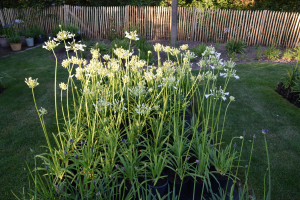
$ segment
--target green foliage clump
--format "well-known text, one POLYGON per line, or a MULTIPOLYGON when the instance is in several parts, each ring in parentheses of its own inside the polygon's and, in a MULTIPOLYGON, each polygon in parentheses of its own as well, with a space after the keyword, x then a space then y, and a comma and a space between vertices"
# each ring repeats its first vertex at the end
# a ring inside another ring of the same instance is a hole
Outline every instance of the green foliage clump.
POLYGON ((261 45, 260 45, 256 47, 257 53, 256 51, 255 60, 259 60, 262 56, 262 49, 261 45))
POLYGON ((228 53, 228 54, 235 53, 241 53, 245 51, 245 48, 247 43, 241 40, 236 41, 235 39, 231 39, 228 43, 225 44, 225 47, 228 53))
POLYGON ((300 59, 300 44, 298 44, 294 49, 295 53, 294 51, 294 58, 299 61, 300 59))
POLYGON ((135 42, 136 49, 137 48, 139 51, 139 55, 140 59, 147 60, 149 61, 147 62, 151 62, 153 59, 153 46, 148 43, 146 37, 141 36, 138 41, 137 39, 135 42), (151 53, 149 53, 147 52, 151 51, 151 53))
POLYGON ((266 55, 268 59, 274 60, 278 59, 281 53, 280 48, 279 50, 276 46, 272 45, 271 46, 270 45, 266 51, 265 50, 265 55, 266 55))
POLYGON ((202 52, 203 54, 206 48, 206 44, 205 46, 203 43, 201 44, 196 48, 195 46, 195 48, 191 48, 191 51, 195 53, 197 57, 198 56, 200 59, 202 56, 202 52))
POLYGON ((115 49, 116 48, 121 48, 121 47, 126 50, 129 50, 129 40, 127 39, 122 39, 122 40, 120 39, 116 39, 111 42, 111 47, 115 49))
POLYGON ((103 42, 98 42, 100 43, 97 43, 91 48, 95 49, 99 49, 99 52, 102 54, 111 54, 112 52, 112 47, 108 45, 103 42))
POLYGON ((289 48, 287 48, 283 55, 283 58, 288 60, 292 60, 294 56, 294 52, 289 48))

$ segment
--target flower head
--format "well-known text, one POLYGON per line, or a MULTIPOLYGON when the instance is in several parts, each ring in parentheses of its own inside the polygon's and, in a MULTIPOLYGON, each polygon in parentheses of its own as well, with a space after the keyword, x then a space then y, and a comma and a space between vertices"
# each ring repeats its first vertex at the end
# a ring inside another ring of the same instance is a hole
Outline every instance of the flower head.
POLYGON ((44 115, 47 114, 47 110, 44 108, 42 106, 40 110, 39 108, 39 112, 42 117, 44 115))
POLYGON ((49 165, 46 165, 46 169, 50 168, 49 167, 49 165))
POLYGON ((126 139, 123 139, 122 142, 125 143, 127 142, 126 139))
POLYGON ((78 159, 78 155, 76 154, 75 153, 75 158, 78 159))
POLYGON ((97 194, 96 192, 96 196, 100 196, 100 190, 97 194))
POLYGON ((245 165, 245 168, 248 168, 248 165, 245 165))
POLYGON ((238 145, 235 143, 234 142, 233 147, 236 147, 238 145))
POLYGON ((39 79, 32 79, 31 77, 27 78, 29 79, 25 78, 25 83, 30 87, 28 88, 32 88, 32 89, 38 85, 40 84, 36 81, 39 79))
POLYGON ((256 139, 256 135, 254 133, 253 138, 256 139))
POLYGON ((262 133, 264 134, 268 134, 268 129, 262 129, 262 133))
POLYGON ((131 31, 129 34, 126 30, 125 33, 125 37, 131 40, 139 40, 138 36, 137 38, 138 34, 137 36, 137 31, 135 30, 136 31, 131 31))
POLYGON ((188 44, 183 44, 185 45, 181 45, 180 47, 181 51, 182 49, 183 51, 188 49, 189 48, 188 44))
POLYGON ((67 90, 68 86, 68 85, 62 82, 59 84, 60 89, 63 90, 67 90))
POLYGON ((110 178, 113 178, 114 177, 112 173, 110 176, 110 178))
POLYGON ((93 182, 94 186, 96 183, 95 179, 93 182))
POLYGON ((199 160, 196 160, 196 163, 199 164, 199 160))
POLYGON ((75 141, 72 139, 70 139, 70 143, 73 143, 75 141))
POLYGON ((243 131, 243 135, 246 135, 246 133, 247 132, 243 131))
POLYGON ((50 40, 52 41, 45 42, 45 45, 43 45, 43 49, 44 48, 50 51, 52 50, 60 44, 58 42, 57 44, 54 40, 50 40))
POLYGON ((68 154, 66 153, 68 152, 64 151, 64 155, 68 154))

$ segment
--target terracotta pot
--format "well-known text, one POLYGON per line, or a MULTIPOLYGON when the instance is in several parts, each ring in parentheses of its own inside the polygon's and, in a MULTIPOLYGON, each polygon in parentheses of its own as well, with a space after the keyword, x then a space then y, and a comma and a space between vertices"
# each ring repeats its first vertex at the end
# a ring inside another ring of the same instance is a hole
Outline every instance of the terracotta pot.
POLYGON ((6 38, 0 38, 0 45, 5 48, 11 46, 9 44, 6 40, 6 38))
POLYGON ((20 43, 10 43, 11 49, 14 51, 20 51, 22 46, 22 45, 21 41, 20 43))

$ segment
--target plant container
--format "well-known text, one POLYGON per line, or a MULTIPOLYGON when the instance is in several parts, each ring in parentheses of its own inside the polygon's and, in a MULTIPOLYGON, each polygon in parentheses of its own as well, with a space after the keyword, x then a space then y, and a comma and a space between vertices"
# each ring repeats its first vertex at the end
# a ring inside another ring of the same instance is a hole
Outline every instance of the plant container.
POLYGON ((53 34, 50 33, 46 35, 46 40, 48 41, 49 40, 53 40, 53 34))
POLYGON ((30 47, 34 46, 34 38, 26 38, 26 42, 28 47, 30 47))
POLYGON ((228 180, 228 176, 223 176, 219 174, 214 174, 215 178, 211 177, 211 184, 213 192, 218 193, 220 188, 225 191, 226 189, 227 184, 228 180))
POLYGON ((5 48, 10 46, 5 37, 4 38, 0 38, 0 42, 1 46, 5 48))
POLYGON ((28 45, 27 44, 25 37, 26 36, 20 36, 20 41, 22 44, 22 46, 28 45))
POLYGON ((189 179, 190 178, 186 177, 181 182, 179 177, 173 170, 169 169, 167 175, 168 173, 169 182, 170 186, 170 190, 173 191, 174 187, 175 184, 175 195, 179 195, 179 193, 181 194, 185 194, 188 188, 188 183, 189 179), (176 181, 174 184, 175 176, 176 177, 176 181))
MULTIPOLYGON (((163 178, 159 179, 159 182, 156 184, 159 186, 154 186, 148 183, 146 184, 149 186, 150 186, 152 194, 155 196, 156 196, 158 192, 161 198, 162 197, 163 197, 165 191, 169 182, 169 181, 168 177, 163 178)), ((165 175, 164 173, 163 175, 165 175)))
POLYGON ((44 43, 44 38, 37 38, 37 43, 40 44, 44 43))
POLYGON ((14 51, 20 51, 22 46, 22 45, 21 41, 20 43, 10 43, 11 49, 14 51))
POLYGON ((204 183, 202 179, 198 177, 197 177, 195 182, 195 179, 192 177, 190 177, 189 185, 190 183, 189 187, 193 189, 192 190, 195 195, 195 197, 198 197, 202 195, 202 190, 204 189, 203 193, 205 192, 205 188, 202 187, 205 187, 204 183))

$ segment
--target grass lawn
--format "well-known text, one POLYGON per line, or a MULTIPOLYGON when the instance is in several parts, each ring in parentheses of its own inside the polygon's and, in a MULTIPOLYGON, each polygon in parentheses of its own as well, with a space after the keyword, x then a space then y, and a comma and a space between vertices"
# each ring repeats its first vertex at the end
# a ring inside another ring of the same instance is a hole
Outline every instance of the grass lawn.
POLYGON ((263 193, 263 178, 267 168, 267 161, 263 135, 261 129, 268 129, 269 131, 267 138, 270 160, 272 184, 272 199, 297 199, 300 195, 300 188, 298 175, 300 174, 299 164, 300 158, 300 150, 299 146, 300 140, 300 109, 290 103, 275 91, 276 85, 286 73, 286 69, 291 68, 291 65, 260 63, 248 63, 235 66, 240 79, 231 79, 228 88, 230 94, 237 98, 229 107, 226 119, 224 135, 228 142, 232 137, 242 135, 243 130, 247 132, 246 137, 246 141, 244 145, 242 167, 248 163, 252 143, 249 142, 255 133, 257 137, 255 142, 250 170, 249 182, 251 186, 255 191, 261 197, 263 193))
MULTIPOLYGON (((256 194, 263 195, 263 177, 267 166, 266 153, 261 129, 266 128, 270 130, 267 136, 271 166, 272 180, 272 199, 294 199, 300 195, 299 181, 297 177, 300 173, 298 166, 300 158, 299 144, 300 140, 299 132, 300 128, 300 110, 291 104, 274 91, 277 83, 291 65, 258 63, 236 65, 237 73, 240 79, 229 82, 228 90, 237 100, 231 103, 227 115, 224 135, 229 142, 232 137, 242 135, 243 130, 247 132, 244 148, 242 165, 246 164, 250 154, 251 143, 247 141, 251 139, 254 133, 257 137, 253 153, 249 181, 256 194)), ((40 47, 25 52, 0 59, 0 72, 6 72, 15 79, 5 81, 7 88, 0 96, 0 136, 1 140, 0 151, 0 187, 1 199, 14 199, 11 191, 17 194, 28 187, 27 170, 23 170, 26 166, 23 158, 25 155, 30 164, 30 169, 34 168, 33 156, 44 151, 42 147, 46 142, 33 102, 31 91, 23 80, 28 77, 39 78, 40 85, 34 89, 38 107, 44 107, 49 111, 45 118, 48 133, 55 132, 54 93, 53 83, 55 62, 50 59, 50 53, 40 47)), ((58 83, 65 82, 68 76, 66 70, 58 65, 58 83)), ((236 142, 240 147, 240 141, 236 142)))

